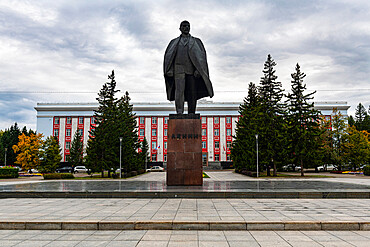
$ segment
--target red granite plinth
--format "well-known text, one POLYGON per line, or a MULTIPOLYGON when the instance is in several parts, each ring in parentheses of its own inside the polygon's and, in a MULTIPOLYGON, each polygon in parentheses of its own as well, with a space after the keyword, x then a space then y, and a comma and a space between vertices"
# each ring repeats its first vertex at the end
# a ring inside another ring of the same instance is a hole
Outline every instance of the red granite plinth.
POLYGON ((180 115, 174 114, 170 114, 169 118, 168 127, 167 156, 167 177, 166 181, 168 186, 180 185, 191 186, 201 186, 203 183, 202 158, 202 150, 201 125, 200 114, 186 114, 180 115))

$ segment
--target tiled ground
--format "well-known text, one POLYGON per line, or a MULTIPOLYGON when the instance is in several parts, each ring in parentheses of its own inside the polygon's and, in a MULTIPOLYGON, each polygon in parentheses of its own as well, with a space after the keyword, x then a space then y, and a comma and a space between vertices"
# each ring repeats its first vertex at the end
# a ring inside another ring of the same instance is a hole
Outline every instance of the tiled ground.
POLYGON ((133 199, 64 199, 42 198, 24 198, 20 199, 10 198, 0 200, 0 220, 76 220, 91 220, 132 221, 145 220, 208 221, 267 221, 354 221, 361 222, 370 221, 370 199, 133 199))
POLYGON ((0 232, 0 246, 24 246, 28 247, 33 246, 74 246, 78 247, 87 246, 107 246, 111 247, 116 246, 199 246, 208 246, 212 247, 225 246, 247 246, 251 247, 256 246, 305 246, 309 247, 320 246, 369 246, 370 236, 370 231, 263 231, 138 231, 140 230, 132 231, 36 231, 4 230, 0 232))

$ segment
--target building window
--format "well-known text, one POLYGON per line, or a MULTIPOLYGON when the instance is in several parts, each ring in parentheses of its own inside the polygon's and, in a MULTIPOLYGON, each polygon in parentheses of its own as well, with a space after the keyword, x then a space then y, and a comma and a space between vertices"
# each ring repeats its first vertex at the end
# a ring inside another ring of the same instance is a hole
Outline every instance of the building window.
POLYGON ((215 129, 214 131, 214 135, 217 136, 219 136, 219 129, 215 129))
POLYGON ((157 134, 157 129, 152 129, 152 136, 156 136, 157 134))
POLYGON ((71 143, 70 142, 66 142, 66 149, 69 150, 70 149, 70 145, 71 143))
POLYGON ((158 161, 157 160, 157 155, 155 153, 151 155, 151 158, 152 162, 158 161))
POLYGON ((231 117, 226 117, 226 123, 229 124, 231 123, 231 117))
POLYGON ((231 161, 231 155, 229 154, 227 154, 227 161, 231 161))
POLYGON ((216 149, 219 148, 219 141, 215 141, 215 147, 216 149))
POLYGON ((78 132, 81 137, 83 137, 83 129, 78 129, 78 132))
POLYGON ((202 129, 202 136, 206 136, 206 129, 202 129))
POLYGON ((168 124, 168 119, 170 118, 166 117, 164 119, 164 124, 168 124))
POLYGON ((219 154, 215 154, 214 160, 217 161, 219 161, 219 154))
POLYGON ((156 150, 156 146, 157 148, 156 143, 156 142, 152 142, 152 150, 156 150))
POLYGON ((152 124, 157 124, 157 117, 152 117, 152 124))
POLYGON ((206 149, 206 141, 202 141, 202 149, 206 149))
POLYGON ((144 117, 140 117, 140 124, 145 124, 145 118, 144 117))
POLYGON ((91 124, 95 124, 95 117, 91 117, 91 124))
POLYGON ((144 129, 140 129, 139 135, 142 136, 144 136, 144 129))
POLYGON ((231 136, 231 129, 227 129, 227 136, 231 136))
POLYGON ((164 136, 167 136, 168 134, 168 129, 164 129, 164 136))
POLYGON ((69 136, 67 137, 71 136, 71 129, 66 129, 66 136, 69 136))
POLYGON ((227 141, 227 149, 231 149, 231 141, 227 141))
POLYGON ((67 124, 71 124, 72 122, 72 118, 71 117, 67 117, 66 122, 67 124))
POLYGON ((59 129, 54 129, 54 136, 57 137, 59 136, 59 129))
POLYGON ((55 117, 54 120, 54 124, 59 124, 59 117, 55 117))
POLYGON ((202 154, 202 160, 203 164, 206 164, 207 162, 207 154, 202 154))
POLYGON ((206 124, 207 122, 207 117, 202 117, 202 124, 206 124))
POLYGON ((79 117, 79 124, 83 124, 84 122, 84 118, 83 117, 79 117))
POLYGON ((219 124, 219 117, 214 117, 214 124, 219 124))
POLYGON ((163 157, 163 161, 166 162, 167 162, 167 154, 164 154, 163 157))
POLYGON ((164 142, 164 149, 167 149, 167 142, 164 142))

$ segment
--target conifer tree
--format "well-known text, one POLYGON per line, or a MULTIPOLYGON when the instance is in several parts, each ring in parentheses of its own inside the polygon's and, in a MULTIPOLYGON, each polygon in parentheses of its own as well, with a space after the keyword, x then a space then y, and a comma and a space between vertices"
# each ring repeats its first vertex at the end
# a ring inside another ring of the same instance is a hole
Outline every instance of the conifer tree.
POLYGON ((5 162, 5 148, 7 148, 7 160, 6 164, 9 166, 14 166, 17 159, 17 154, 13 151, 12 147, 18 144, 19 140, 18 138, 21 134, 20 128, 19 128, 17 123, 14 123, 9 129, 5 129, 0 139, 0 164, 4 164, 5 162))
POLYGON ((278 77, 275 74, 276 70, 274 68, 276 63, 269 54, 265 63, 263 72, 264 76, 260 80, 261 84, 258 89, 261 100, 261 104, 263 115, 260 116, 259 120, 261 125, 260 126, 259 134, 261 150, 261 163, 267 167, 267 175, 270 176, 270 167, 273 167, 274 171, 274 176, 277 176, 277 164, 281 165, 283 154, 283 148, 285 139, 283 133, 285 121, 284 115, 285 113, 285 106, 281 99, 284 96, 281 82, 276 81, 278 77))
POLYGON ((355 125, 357 129, 357 130, 362 131, 362 130, 366 130, 367 120, 368 120, 367 115, 368 117, 365 107, 361 104, 363 103, 359 103, 357 107, 356 106, 355 115, 355 125))
POLYGON ((307 85, 302 82, 306 75, 301 71, 298 63, 295 69, 295 73, 290 74, 292 78, 291 87, 292 92, 287 95, 288 100, 289 122, 288 128, 290 144, 289 145, 291 152, 294 156, 293 158, 296 163, 294 164, 300 164, 301 168, 301 176, 304 176, 304 164, 315 161, 316 159, 315 155, 317 154, 315 151, 319 150, 319 146, 318 137, 321 135, 319 127, 320 112, 314 109, 314 103, 309 103, 313 98, 315 91, 311 93, 305 94, 306 86, 307 85))
POLYGON ((58 167, 62 158, 61 153, 61 149, 57 137, 51 136, 49 136, 43 143, 42 147, 41 158, 41 162, 38 168, 38 170, 42 173, 50 173, 55 172, 55 171, 58 167))
POLYGON ((81 140, 82 137, 78 131, 76 131, 73 139, 71 145, 70 151, 70 155, 67 156, 67 161, 71 164, 72 168, 83 165, 83 143, 81 140))
POLYGON ((256 85, 252 81, 249 85, 247 97, 243 99, 243 104, 241 104, 239 108, 239 112, 240 118, 236 125, 236 133, 234 137, 235 138, 232 144, 231 155, 235 167, 238 172, 244 169, 251 171, 256 170, 256 139, 255 135, 258 133, 259 127, 259 123, 258 121, 261 114, 260 99, 258 94, 256 85))
POLYGON ((91 138, 88 145, 87 154, 87 166, 93 171, 101 171, 103 178, 104 174, 104 170, 108 170, 109 177, 110 175, 111 168, 115 168, 119 162, 119 155, 116 153, 118 137, 116 141, 115 131, 117 124, 115 121, 117 112, 117 99, 114 95, 120 90, 116 90, 116 85, 114 69, 110 75, 108 75, 109 82, 106 82, 98 94, 99 97, 97 98, 99 105, 98 109, 94 113, 96 128, 90 132, 91 138))

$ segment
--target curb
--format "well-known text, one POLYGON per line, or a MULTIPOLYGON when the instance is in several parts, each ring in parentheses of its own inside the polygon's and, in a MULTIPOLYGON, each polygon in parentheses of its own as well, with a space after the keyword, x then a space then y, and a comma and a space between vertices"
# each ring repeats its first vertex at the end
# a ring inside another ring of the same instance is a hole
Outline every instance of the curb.
POLYGON ((261 199, 263 198, 288 199, 370 199, 370 190, 362 191, 302 191, 298 192, 286 191, 266 191, 234 192, 211 192, 206 192, 190 191, 186 192, 182 191, 175 192, 171 191, 159 191, 155 192, 143 191, 114 191, 116 192, 108 191, 84 191, 78 192, 68 191, 64 192, 52 191, 47 192, 27 191, 4 191, 0 192, 0 198, 161 198, 165 199, 172 198, 239 198, 261 199))
POLYGON ((0 230, 214 230, 256 230, 260 231, 267 230, 277 230, 281 231, 288 230, 290 231, 295 230, 313 230, 317 231, 322 230, 337 230, 346 231, 359 230, 370 231, 370 222, 353 222, 343 221, 339 222, 335 221, 322 222, 308 221, 265 222, 242 222, 206 221, 0 221, 0 230))

